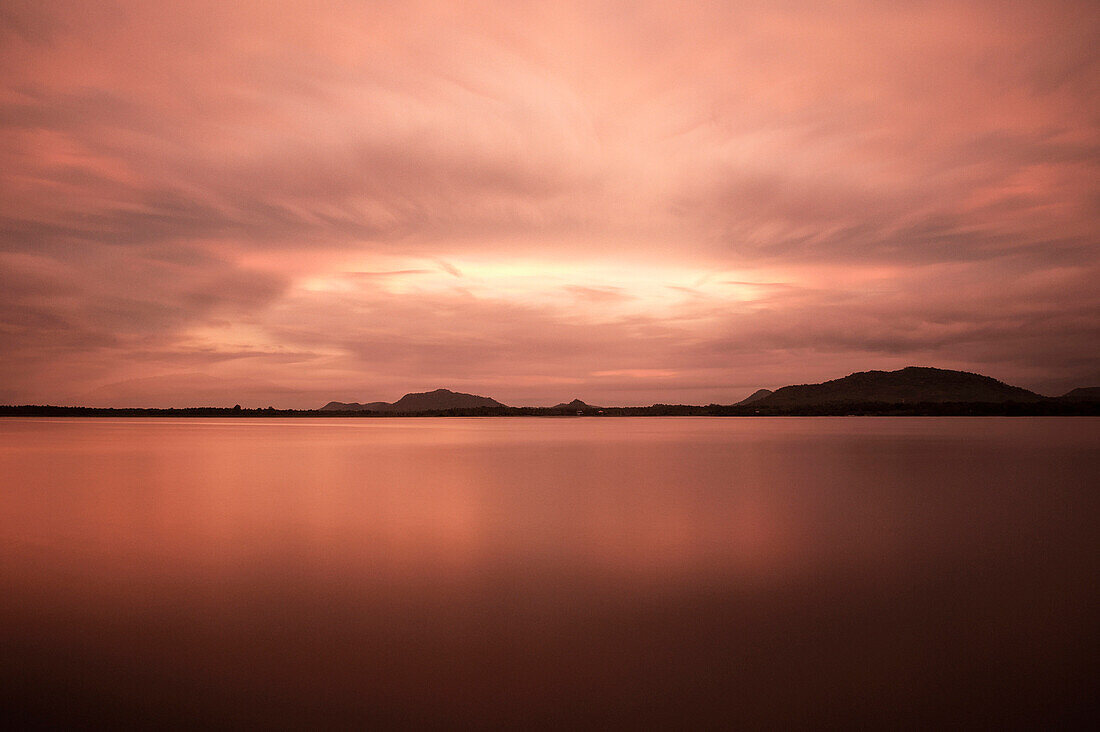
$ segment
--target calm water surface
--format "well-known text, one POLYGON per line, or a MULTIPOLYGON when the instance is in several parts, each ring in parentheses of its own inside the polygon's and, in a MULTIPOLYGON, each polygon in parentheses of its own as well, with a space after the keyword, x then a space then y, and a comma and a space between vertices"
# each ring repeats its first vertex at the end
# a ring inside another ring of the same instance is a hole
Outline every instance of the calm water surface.
POLYGON ((605 726, 616 723, 712 726, 1048 726, 1080 721, 1095 713, 1100 509, 1100 418, 490 418, 486 419, 0 419, 0 713, 16 725, 179 724, 281 728, 378 724, 405 726, 605 726))

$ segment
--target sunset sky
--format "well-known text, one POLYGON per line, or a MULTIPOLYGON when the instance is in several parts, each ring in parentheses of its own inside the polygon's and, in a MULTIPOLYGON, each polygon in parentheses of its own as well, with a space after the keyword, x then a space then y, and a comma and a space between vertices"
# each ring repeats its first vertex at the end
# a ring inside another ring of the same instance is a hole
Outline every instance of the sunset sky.
POLYGON ((913 364, 976 371, 1048 394, 1100 384, 1100 8, 1097 2, 498 2, 5 2, 0 19, 0 402, 174 407, 202 403, 311 408, 329 401, 393 401, 406 392, 448 387, 519 405, 551 404, 578 397, 595 404, 731 403, 755 390, 913 364))

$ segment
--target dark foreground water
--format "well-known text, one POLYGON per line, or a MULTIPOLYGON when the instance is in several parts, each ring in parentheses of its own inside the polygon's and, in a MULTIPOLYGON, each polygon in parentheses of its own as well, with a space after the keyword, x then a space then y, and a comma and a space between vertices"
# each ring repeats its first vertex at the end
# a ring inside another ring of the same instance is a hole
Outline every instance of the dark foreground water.
POLYGON ((874 726, 1050 727, 1088 720, 1096 711, 1100 548, 1100 418, 491 418, 475 419, 179 420, 0 420, 0 720, 21 726, 90 724, 298 727, 365 725, 514 726, 874 726))

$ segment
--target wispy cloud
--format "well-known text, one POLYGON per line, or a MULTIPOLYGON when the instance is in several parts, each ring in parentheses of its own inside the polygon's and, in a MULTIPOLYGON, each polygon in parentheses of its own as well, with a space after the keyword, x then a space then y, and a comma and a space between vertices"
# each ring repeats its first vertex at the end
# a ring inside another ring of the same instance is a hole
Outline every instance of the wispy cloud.
MULTIPOLYGON (((279 406, 311 406, 320 396, 391 399, 416 383, 465 387, 518 403, 552 403, 578 395, 597 403, 654 401, 675 389, 696 401, 736 400, 756 388, 914 362, 974 369, 1045 391, 1100 381, 1100 294, 1100 129, 1093 101, 1100 96, 1100 11, 1093 2, 843 2, 559 3, 427 2, 393 4, 326 2, 307 11, 294 3, 4 3, 0 26, 0 401, 55 401, 109 384, 134 384, 130 398, 154 401, 156 384, 198 383, 194 377, 265 382, 279 406)), ((124 403, 128 387, 112 387, 111 398, 124 403)))

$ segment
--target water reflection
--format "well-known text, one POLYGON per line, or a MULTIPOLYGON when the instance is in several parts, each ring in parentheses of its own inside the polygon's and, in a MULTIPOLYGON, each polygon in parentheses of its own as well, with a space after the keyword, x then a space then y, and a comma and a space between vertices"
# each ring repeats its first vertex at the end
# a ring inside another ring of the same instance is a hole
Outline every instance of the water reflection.
POLYGON ((0 475, 4 476, 2 544, 5 700, 25 722, 71 721, 77 710, 118 721, 160 720, 297 726, 316 722, 473 725, 679 721, 741 723, 869 722, 1067 719, 1088 709, 1095 634, 1086 609, 1097 600, 1095 543, 1100 421, 1088 419, 657 419, 229 420, 0 420, 0 475))

